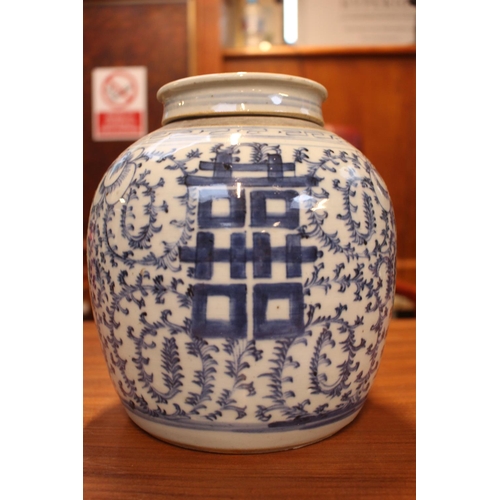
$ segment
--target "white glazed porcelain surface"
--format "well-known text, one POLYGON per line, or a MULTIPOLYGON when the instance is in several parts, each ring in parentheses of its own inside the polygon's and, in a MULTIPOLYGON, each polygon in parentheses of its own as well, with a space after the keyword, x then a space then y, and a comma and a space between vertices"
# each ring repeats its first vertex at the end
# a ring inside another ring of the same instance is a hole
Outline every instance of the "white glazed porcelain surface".
POLYGON ((288 75, 240 72, 208 75, 187 78, 167 84, 158 91, 158 99, 164 104, 163 125, 183 117, 243 115, 274 115, 301 118, 323 125, 321 106, 327 95, 326 88, 312 80, 288 75))
POLYGON ((97 190, 91 211, 88 235, 89 272, 93 309, 110 375, 119 396, 134 421, 156 437, 187 447, 230 452, 270 451, 301 446, 329 436, 350 422, 361 409, 378 369, 393 302, 395 273, 395 228, 391 202, 384 183, 367 158, 342 139, 305 120, 241 117, 189 120, 169 124, 132 145, 110 167, 97 190))

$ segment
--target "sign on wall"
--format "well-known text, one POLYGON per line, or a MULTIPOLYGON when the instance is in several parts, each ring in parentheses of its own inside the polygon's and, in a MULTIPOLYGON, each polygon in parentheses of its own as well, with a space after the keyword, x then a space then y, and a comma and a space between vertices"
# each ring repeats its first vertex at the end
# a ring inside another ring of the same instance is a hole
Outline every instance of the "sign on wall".
POLYGON ((395 45, 407 45, 415 43, 416 7, 408 0, 317 0, 313 1, 299 0, 298 7, 298 40, 297 45, 312 46, 372 46, 395 45))
POLYGON ((94 141, 121 141, 138 139, 147 133, 147 68, 140 66, 130 66, 128 67, 109 67, 93 68, 92 73, 92 136, 94 141))

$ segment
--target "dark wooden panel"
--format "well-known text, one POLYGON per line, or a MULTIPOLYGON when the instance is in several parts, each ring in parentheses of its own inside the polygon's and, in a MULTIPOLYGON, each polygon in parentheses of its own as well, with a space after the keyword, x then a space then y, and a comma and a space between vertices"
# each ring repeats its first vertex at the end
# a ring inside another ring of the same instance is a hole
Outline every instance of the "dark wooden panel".
POLYGON ((153 131, 160 126, 162 111, 160 103, 156 99, 157 90, 165 83, 188 76, 188 57, 187 0, 170 2, 147 1, 139 2, 105 2, 90 1, 84 2, 83 16, 84 82, 83 111, 84 147, 83 162, 83 194, 84 212, 83 229, 85 235, 90 207, 97 186, 105 171, 114 160, 132 141, 94 142, 91 135, 91 70, 95 67, 118 66, 146 66, 148 70, 148 130, 153 131))
POLYGON ((221 36, 220 32, 221 28, 222 12, 221 0, 191 0, 193 7, 193 24, 194 26, 192 43, 194 51, 192 72, 197 75, 215 73, 220 73, 222 70, 222 60, 221 55, 222 51, 221 36))

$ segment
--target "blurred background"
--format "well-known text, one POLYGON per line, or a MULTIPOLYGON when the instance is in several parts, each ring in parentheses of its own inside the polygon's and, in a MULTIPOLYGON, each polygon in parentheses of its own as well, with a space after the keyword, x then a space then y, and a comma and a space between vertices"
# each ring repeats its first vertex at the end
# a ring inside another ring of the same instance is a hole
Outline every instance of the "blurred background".
POLYGON ((83 307, 84 319, 91 319, 86 268, 85 236, 91 202, 98 184, 108 167, 127 146, 146 133, 159 128, 162 114, 161 106, 156 99, 156 92, 164 84, 183 77, 212 73, 243 71, 275 72, 305 77, 319 82, 327 88, 329 96, 322 109, 326 126, 359 148, 373 163, 387 184, 394 204, 398 234, 398 280, 394 316, 415 317, 416 305, 416 72, 415 1, 405 0, 83 0, 84 95, 83 100, 84 155, 83 174, 83 258, 83 307), (142 69, 142 124, 136 138, 133 133, 99 134, 96 128, 99 89, 96 85, 96 74, 100 68, 109 71, 132 67, 142 69))

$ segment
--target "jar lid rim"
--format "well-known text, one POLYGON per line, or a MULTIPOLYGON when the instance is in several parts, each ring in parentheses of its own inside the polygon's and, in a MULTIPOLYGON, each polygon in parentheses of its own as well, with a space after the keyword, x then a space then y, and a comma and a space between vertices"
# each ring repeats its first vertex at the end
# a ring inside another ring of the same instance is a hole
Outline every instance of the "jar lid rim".
POLYGON ((301 77, 285 74, 261 72, 228 72, 226 73, 217 73, 194 76, 184 78, 173 81, 162 86, 157 93, 157 99, 162 103, 170 96, 175 93, 200 84, 207 85, 212 84, 231 83, 235 84, 239 82, 246 83, 270 83, 272 82, 296 85, 300 87, 308 88, 317 92, 320 99, 324 101, 328 95, 327 89, 319 83, 313 80, 301 77))

